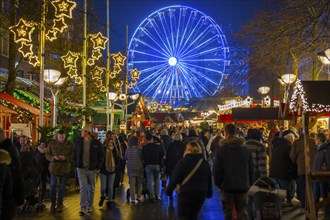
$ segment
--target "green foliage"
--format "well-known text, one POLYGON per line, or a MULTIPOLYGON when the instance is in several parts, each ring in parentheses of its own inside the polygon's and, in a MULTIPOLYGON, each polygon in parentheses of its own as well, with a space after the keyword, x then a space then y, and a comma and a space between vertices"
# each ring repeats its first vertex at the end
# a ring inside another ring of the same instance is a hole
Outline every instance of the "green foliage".
POLYGON ((40 128, 40 125, 37 129, 38 132, 41 133, 40 139, 44 139, 48 141, 46 142, 48 142, 53 139, 53 133, 55 129, 56 128, 54 128, 51 126, 41 126, 40 128))

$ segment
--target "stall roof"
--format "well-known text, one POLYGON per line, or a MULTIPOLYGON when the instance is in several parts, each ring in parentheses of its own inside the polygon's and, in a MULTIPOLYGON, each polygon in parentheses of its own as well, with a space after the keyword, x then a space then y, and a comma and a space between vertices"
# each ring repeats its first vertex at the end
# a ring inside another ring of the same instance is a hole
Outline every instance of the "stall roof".
POLYGON ((30 105, 29 104, 19 100, 8 94, 4 93, 0 93, 0 99, 3 99, 21 108, 23 108, 29 111, 34 115, 39 115, 40 113, 39 109, 36 108, 30 105))
POLYGON ((283 119, 279 117, 279 108, 233 108, 232 111, 232 120, 256 120, 280 120, 283 119))
POLYGON ((329 97, 330 81, 303 81, 297 80, 294 89, 290 104, 290 109, 298 110, 302 107, 304 111, 317 113, 322 112, 330 112, 330 101, 329 97))

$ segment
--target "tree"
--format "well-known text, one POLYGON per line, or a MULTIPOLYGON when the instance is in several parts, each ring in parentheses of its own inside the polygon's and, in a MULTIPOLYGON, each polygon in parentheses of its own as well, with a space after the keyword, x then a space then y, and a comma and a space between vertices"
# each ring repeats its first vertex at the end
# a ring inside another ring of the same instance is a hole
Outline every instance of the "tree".
POLYGON ((312 78, 317 80, 320 73, 320 68, 316 56, 317 52, 324 49, 329 40, 330 26, 329 13, 330 15, 330 2, 327 0, 281 0, 279 1, 270 1, 265 10, 257 15, 251 22, 244 26, 238 37, 244 40, 247 46, 251 51, 249 62, 250 66, 250 71, 259 76, 266 73, 269 73, 268 79, 272 80, 283 73, 290 72, 297 74, 312 72, 312 78))

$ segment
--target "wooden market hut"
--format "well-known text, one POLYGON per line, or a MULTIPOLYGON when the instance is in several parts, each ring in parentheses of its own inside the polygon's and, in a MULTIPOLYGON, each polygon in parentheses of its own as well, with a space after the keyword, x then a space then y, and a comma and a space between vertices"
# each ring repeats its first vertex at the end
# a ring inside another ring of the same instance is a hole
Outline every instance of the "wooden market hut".
MULTIPOLYGON (((5 93, 0 93, 0 116, 1 126, 4 130, 7 138, 10 138, 11 126, 12 123, 18 123, 25 124, 27 128, 30 125, 32 142, 35 143, 38 139, 38 135, 37 128, 39 124, 39 118, 40 110, 34 107, 29 104, 17 99, 10 95, 5 93)), ((44 124, 47 125, 49 114, 44 113, 44 124)))
MULTIPOLYGON (((311 118, 317 114, 330 114, 330 100, 329 95, 330 81, 303 81, 297 80, 294 89, 293 93, 291 98, 290 109, 298 113, 302 118, 304 133, 308 134, 310 126, 313 122, 311 118)), ((312 180, 330 180, 330 171, 311 172, 310 165, 310 155, 308 143, 307 139, 308 135, 305 135, 305 158, 306 180, 306 219, 317 219, 317 214, 315 210, 318 210, 322 207, 330 204, 330 197, 317 204, 314 204, 312 189, 312 180)))

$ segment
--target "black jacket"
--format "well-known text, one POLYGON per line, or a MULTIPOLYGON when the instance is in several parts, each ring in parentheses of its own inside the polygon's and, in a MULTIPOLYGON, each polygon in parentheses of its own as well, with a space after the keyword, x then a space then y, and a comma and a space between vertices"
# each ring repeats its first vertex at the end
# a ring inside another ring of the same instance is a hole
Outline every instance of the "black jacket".
POLYGON ((166 156, 165 164, 166 168, 166 173, 169 175, 171 175, 175 167, 179 160, 180 160, 184 157, 183 156, 185 149, 185 144, 181 141, 175 141, 171 143, 170 143, 167 149, 166 156))
POLYGON ((48 169, 49 165, 50 162, 47 159, 45 153, 41 153, 37 148, 34 154, 34 158, 38 171, 43 174, 47 174, 49 173, 48 169))
POLYGON ((165 153, 164 152, 161 146, 162 145, 160 145, 153 143, 148 143, 148 144, 143 146, 142 151, 145 164, 146 165, 161 165, 162 159, 165 153))
POLYGON ((10 218, 7 214, 8 208, 6 204, 12 195, 12 182, 10 169, 9 165, 11 161, 10 154, 6 151, 1 149, 0 152, 0 219, 10 219, 10 218))
POLYGON ((242 193, 247 192, 252 184, 253 178, 253 164, 252 157, 250 152, 244 145, 245 140, 241 138, 235 137, 230 137, 223 140, 220 147, 217 151, 214 159, 213 172, 215 185, 226 192, 231 193, 242 193))
POLYGON ((290 169, 293 162, 290 158, 290 153, 292 146, 292 145, 287 139, 283 138, 278 138, 274 145, 273 145, 271 161, 270 162, 270 171, 269 176, 275 179, 279 179, 288 180, 290 179, 289 174, 290 169))
POLYGON ((6 139, 0 143, 0 149, 3 149, 7 151, 10 155, 11 159, 10 170, 12 181, 12 189, 14 189, 12 192, 8 191, 7 190, 7 194, 9 192, 8 197, 4 200, 6 201, 2 206, 2 210, 6 210, 4 211, 6 212, 2 211, 2 218, 0 219, 10 219, 14 218, 16 211, 16 207, 22 205, 24 202, 24 185, 22 172, 21 168, 21 164, 19 158, 19 154, 17 148, 11 143, 10 139, 6 139))
MULTIPOLYGON (((102 167, 104 159, 104 150, 102 144, 97 140, 93 138, 90 144, 90 154, 89 165, 88 169, 91 170, 98 170, 102 167)), ((76 139, 74 143, 73 162, 74 167, 80 168, 84 168, 83 165, 83 138, 81 137, 76 139)))
MULTIPOLYGON (((197 170, 189 180, 185 184, 181 186, 179 196, 186 197, 191 197, 191 196, 200 198, 204 197, 210 198, 212 195, 212 176, 210 167, 207 161, 203 159, 203 162, 197 170)), ((203 158, 202 154, 187 154, 183 159, 179 161, 174 170, 171 177, 170 182, 166 190, 166 195, 171 195, 177 184, 181 184, 186 177, 191 172, 198 162, 199 160, 203 158)))

